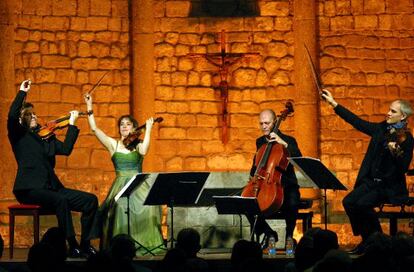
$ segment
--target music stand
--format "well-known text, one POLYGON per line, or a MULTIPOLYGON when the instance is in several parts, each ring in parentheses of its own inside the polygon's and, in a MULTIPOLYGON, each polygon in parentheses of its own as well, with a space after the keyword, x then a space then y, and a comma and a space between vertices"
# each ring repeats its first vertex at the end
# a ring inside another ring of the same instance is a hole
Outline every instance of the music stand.
POLYGON ((127 208, 125 213, 127 216, 127 231, 128 235, 138 246, 137 250, 141 248, 142 248, 146 251, 143 255, 147 254, 148 253, 154 256, 154 254, 146 247, 131 237, 130 232, 130 196, 141 183, 145 180, 148 175, 144 174, 136 174, 136 175, 132 177, 116 195, 115 194, 114 201, 116 202, 122 197, 126 197, 127 199, 127 208))
POLYGON ((288 159, 307 179, 315 184, 314 188, 324 189, 324 195, 323 197, 324 201, 324 207, 325 217, 324 219, 325 229, 327 229, 327 194, 326 189, 339 190, 348 190, 330 171, 319 159, 308 157, 289 157, 288 159))
POLYGON ((254 216, 255 220, 253 225, 251 228, 250 239, 253 240, 253 236, 258 216, 261 212, 257 200, 257 198, 253 197, 229 196, 213 196, 216 206, 218 214, 238 214, 240 217, 240 236, 242 239, 242 214, 254 216))
POLYGON ((181 205, 190 205, 196 203, 196 202, 200 195, 203 187, 209 175, 209 172, 181 172, 177 173, 159 173, 150 190, 144 203, 144 205, 166 205, 170 208, 171 220, 170 240, 171 244, 170 248, 174 248, 174 206, 181 205))

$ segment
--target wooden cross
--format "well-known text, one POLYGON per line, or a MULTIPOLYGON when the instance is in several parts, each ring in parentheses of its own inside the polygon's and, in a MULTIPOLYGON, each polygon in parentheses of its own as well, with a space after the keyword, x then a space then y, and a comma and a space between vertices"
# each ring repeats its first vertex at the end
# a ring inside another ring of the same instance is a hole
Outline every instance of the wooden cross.
POLYGON ((222 30, 220 37, 220 53, 214 53, 198 54, 194 53, 188 55, 191 57, 204 57, 207 61, 215 66, 219 69, 220 82, 218 86, 220 93, 220 97, 222 102, 221 113, 222 143, 225 144, 228 142, 228 131, 229 115, 227 110, 228 100, 228 80, 227 82, 230 66, 240 61, 244 56, 259 55, 259 53, 230 53, 226 52, 225 30, 222 30))

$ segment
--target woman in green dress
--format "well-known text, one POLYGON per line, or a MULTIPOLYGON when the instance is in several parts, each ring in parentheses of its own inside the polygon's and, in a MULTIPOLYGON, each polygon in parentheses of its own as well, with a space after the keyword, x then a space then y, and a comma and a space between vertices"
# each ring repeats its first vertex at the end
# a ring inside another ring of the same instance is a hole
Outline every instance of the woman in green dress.
MULTIPOLYGON (((120 233, 128 234, 128 225, 126 212, 127 208, 127 198, 120 198, 115 202, 114 197, 133 176, 142 172, 142 168, 143 156, 147 153, 150 143, 150 136, 153 123, 153 118, 146 119, 146 127, 144 139, 137 144, 136 148, 131 151, 124 146, 123 141, 126 137, 138 127, 138 123, 132 116, 128 115, 121 116, 118 121, 119 131, 121 138, 118 140, 108 136, 101 130, 96 125, 93 113, 92 97, 88 93, 85 97, 88 113, 88 121, 92 131, 98 139, 109 152, 116 171, 116 177, 100 209, 100 216, 99 221, 101 237, 101 248, 108 248, 110 239, 120 233)), ((146 248, 150 250, 160 246, 163 242, 161 231, 161 208, 158 206, 144 206, 143 203, 150 189, 150 185, 144 180, 131 195, 129 200, 130 216, 130 236, 146 248)), ((146 250, 143 248, 139 248, 140 254, 145 254, 146 250)))

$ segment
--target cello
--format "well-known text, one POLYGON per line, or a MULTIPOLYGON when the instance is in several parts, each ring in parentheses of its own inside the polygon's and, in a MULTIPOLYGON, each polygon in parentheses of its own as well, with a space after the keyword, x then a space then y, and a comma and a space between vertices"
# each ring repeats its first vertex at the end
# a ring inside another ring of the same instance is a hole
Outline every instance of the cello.
MULTIPOLYGON (((283 203, 283 189, 281 181, 282 177, 282 172, 287 169, 289 162, 287 158, 288 156, 288 150, 284 146, 272 141, 260 147, 256 153, 255 158, 255 162, 256 170, 254 176, 250 178, 249 182, 244 188, 242 192, 242 197, 256 197, 258 202, 259 207, 263 215, 268 216, 279 210, 283 203)), ((285 105, 285 109, 280 114, 277 119, 271 132, 277 133, 282 120, 285 120, 288 115, 294 111, 292 102, 288 101, 285 105)))

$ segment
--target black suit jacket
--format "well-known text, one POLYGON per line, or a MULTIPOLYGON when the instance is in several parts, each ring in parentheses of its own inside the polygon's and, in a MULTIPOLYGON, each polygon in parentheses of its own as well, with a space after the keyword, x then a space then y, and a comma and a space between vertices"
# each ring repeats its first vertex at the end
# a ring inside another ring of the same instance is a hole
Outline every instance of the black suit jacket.
MULTIPOLYGON (((288 145, 287 149, 290 157, 301 157, 302 155, 299 149, 297 142, 294 138, 283 133, 279 131, 277 135, 283 139, 288 145)), ((282 186, 285 188, 291 185, 297 185, 297 179, 295 174, 293 165, 289 163, 289 164, 286 170, 282 175, 282 186)), ((260 149, 261 146, 267 143, 266 136, 262 136, 256 139, 256 151, 260 149)), ((255 161, 256 155, 253 159, 253 164, 250 171, 250 176, 254 176, 256 170, 255 161)))
POLYGON ((13 191, 26 190, 40 188, 58 189, 63 187, 62 183, 58 179, 54 171, 55 163, 55 155, 69 155, 72 151, 75 142, 79 133, 79 129, 75 126, 70 125, 68 129, 64 142, 59 141, 54 135, 47 140, 44 140, 30 130, 21 125, 19 121, 21 106, 27 93, 20 90, 15 99, 11 105, 8 117, 7 125, 8 131, 8 137, 11 145, 18 165, 18 169, 16 177, 13 191))
POLYGON ((385 136, 388 124, 384 121, 379 123, 374 123, 363 120, 339 104, 335 109, 335 111, 339 116, 358 130, 370 136, 371 138, 368 148, 361 165, 355 185, 355 188, 366 182, 376 178, 383 180, 383 188, 388 196, 391 198, 395 196, 406 195, 408 194, 406 183, 405 173, 407 172, 412 159, 414 142, 411 134, 409 134, 406 140, 402 143, 400 145, 403 151, 403 155, 398 157, 392 155, 386 147, 386 140, 385 136))

